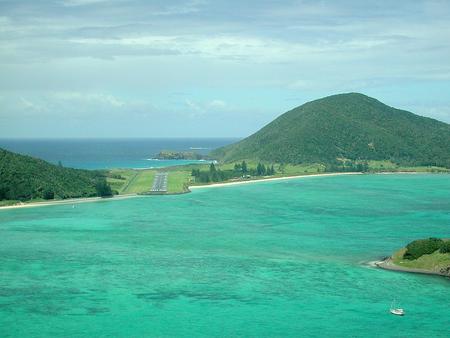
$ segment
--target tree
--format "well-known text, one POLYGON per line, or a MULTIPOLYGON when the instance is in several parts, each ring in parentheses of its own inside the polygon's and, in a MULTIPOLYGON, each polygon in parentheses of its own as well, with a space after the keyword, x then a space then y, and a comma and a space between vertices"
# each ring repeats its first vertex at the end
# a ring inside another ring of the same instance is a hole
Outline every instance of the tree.
POLYGON ((96 184, 96 188, 97 196, 102 197, 109 197, 113 195, 110 185, 107 183, 105 179, 99 179, 96 184))
POLYGON ((200 170, 198 169, 192 169, 191 176, 198 177, 200 174, 200 170))
POLYGON ((266 168, 264 164, 260 163, 258 163, 256 171, 256 174, 259 176, 265 175, 266 173, 266 168))
POLYGON ((54 192, 52 190, 46 189, 48 190, 45 190, 43 194, 43 198, 47 200, 54 199, 54 192))
POLYGON ((248 171, 247 165, 245 161, 243 161, 241 165, 243 175, 244 173, 245 175, 248 171))
POLYGON ((209 170, 211 174, 212 173, 216 172, 216 168, 213 162, 212 164, 211 162, 209 170))
POLYGON ((406 247, 406 251, 403 256, 404 259, 414 260, 426 254, 430 254, 441 248, 442 244, 444 243, 442 239, 436 238, 430 238, 426 239, 416 240, 410 243, 406 247))
POLYGON ((450 240, 446 240, 448 241, 443 242, 440 247, 440 253, 450 253, 450 240))

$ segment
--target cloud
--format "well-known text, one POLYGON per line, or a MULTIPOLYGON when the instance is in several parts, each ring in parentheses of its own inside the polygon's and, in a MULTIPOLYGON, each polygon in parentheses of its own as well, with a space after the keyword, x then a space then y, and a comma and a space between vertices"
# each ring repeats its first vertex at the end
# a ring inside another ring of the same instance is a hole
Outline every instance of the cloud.
POLYGON ((220 132, 227 127, 233 131, 236 115, 248 113, 248 120, 240 119, 242 130, 254 131, 258 123, 268 122, 279 113, 308 100, 339 92, 360 91, 402 107, 417 107, 416 111, 446 120, 446 102, 436 103, 437 96, 445 97, 449 90, 450 70, 448 59, 450 52, 450 2, 432 0, 363 2, 355 0, 332 1, 328 0, 249 1, 241 2, 216 1, 68 0, 40 1, 25 0, 18 1, 0 1, 0 94, 3 98, 0 107, 0 117, 10 117, 10 124, 24 116, 35 121, 44 117, 56 117, 87 119, 91 116, 105 119, 109 116, 158 121, 170 116, 195 125, 210 124, 220 132), (407 103, 407 97, 420 97, 420 105, 407 103), (213 119, 220 119, 222 126, 215 126, 213 119))
POLYGON ((223 100, 215 99, 208 103, 208 107, 219 109, 222 109, 226 107, 227 105, 223 100))
POLYGON ((99 93, 91 93, 69 92, 56 92, 50 94, 49 97, 56 100, 62 101, 85 102, 100 104, 113 107, 124 107, 126 104, 126 102, 114 96, 109 94, 99 93))
POLYGON ((109 1, 110 0, 65 0, 60 3, 64 6, 70 7, 83 6, 95 4, 102 3, 109 1))

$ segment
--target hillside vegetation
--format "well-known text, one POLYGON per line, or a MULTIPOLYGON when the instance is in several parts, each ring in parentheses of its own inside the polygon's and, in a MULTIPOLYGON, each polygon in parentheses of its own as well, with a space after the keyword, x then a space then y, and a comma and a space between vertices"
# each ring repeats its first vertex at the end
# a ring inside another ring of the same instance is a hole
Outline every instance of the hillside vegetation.
POLYGON ((404 248, 395 253, 392 258, 394 264, 405 268, 422 269, 434 272, 445 274, 450 276, 450 240, 446 239, 430 238, 428 239, 424 239, 416 240, 410 243, 404 248))
POLYGON ((0 149, 0 200, 16 200, 23 201, 35 199, 60 199, 80 197, 87 197, 101 195, 110 195, 111 191, 105 180, 102 172, 98 171, 92 171, 68 168, 51 164, 45 161, 28 156, 21 155, 0 149))
POLYGON ((331 96, 304 104, 282 115, 254 134, 239 142, 213 151, 210 156, 225 162, 248 160, 264 161, 268 163, 289 163, 293 164, 308 163, 340 163, 347 160, 356 161, 387 161, 404 166, 438 166, 450 168, 450 125, 430 118, 422 117, 406 111, 393 108, 363 94, 351 93, 331 96))

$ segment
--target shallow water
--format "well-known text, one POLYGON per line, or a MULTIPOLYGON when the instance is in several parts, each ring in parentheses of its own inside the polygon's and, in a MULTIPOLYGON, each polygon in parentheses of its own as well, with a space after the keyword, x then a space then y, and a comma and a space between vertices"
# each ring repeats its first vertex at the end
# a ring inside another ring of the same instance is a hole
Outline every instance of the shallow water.
POLYGON ((186 195, 145 197, 126 200, 56 206, 0 211, 0 336, 318 336, 341 337, 359 336, 414 337, 450 337, 450 281, 444 278, 393 272, 372 268, 363 263, 384 256, 414 239, 432 236, 450 237, 450 175, 360 175, 335 177, 314 177, 220 188, 202 189, 186 195), (389 315, 389 305, 395 298, 408 313, 404 318, 389 315))

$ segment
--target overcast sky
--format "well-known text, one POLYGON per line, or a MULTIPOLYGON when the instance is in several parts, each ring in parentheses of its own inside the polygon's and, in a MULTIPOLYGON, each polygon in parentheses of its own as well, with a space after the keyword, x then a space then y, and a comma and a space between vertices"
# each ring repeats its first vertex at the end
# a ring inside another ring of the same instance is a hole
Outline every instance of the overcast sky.
POLYGON ((51 1, 0 1, 0 137, 95 137, 248 136, 280 114, 307 101, 336 93, 359 92, 372 96, 390 105, 450 123, 450 1, 363 1, 357 0, 327 1, 207 1, 57 0, 51 1))

